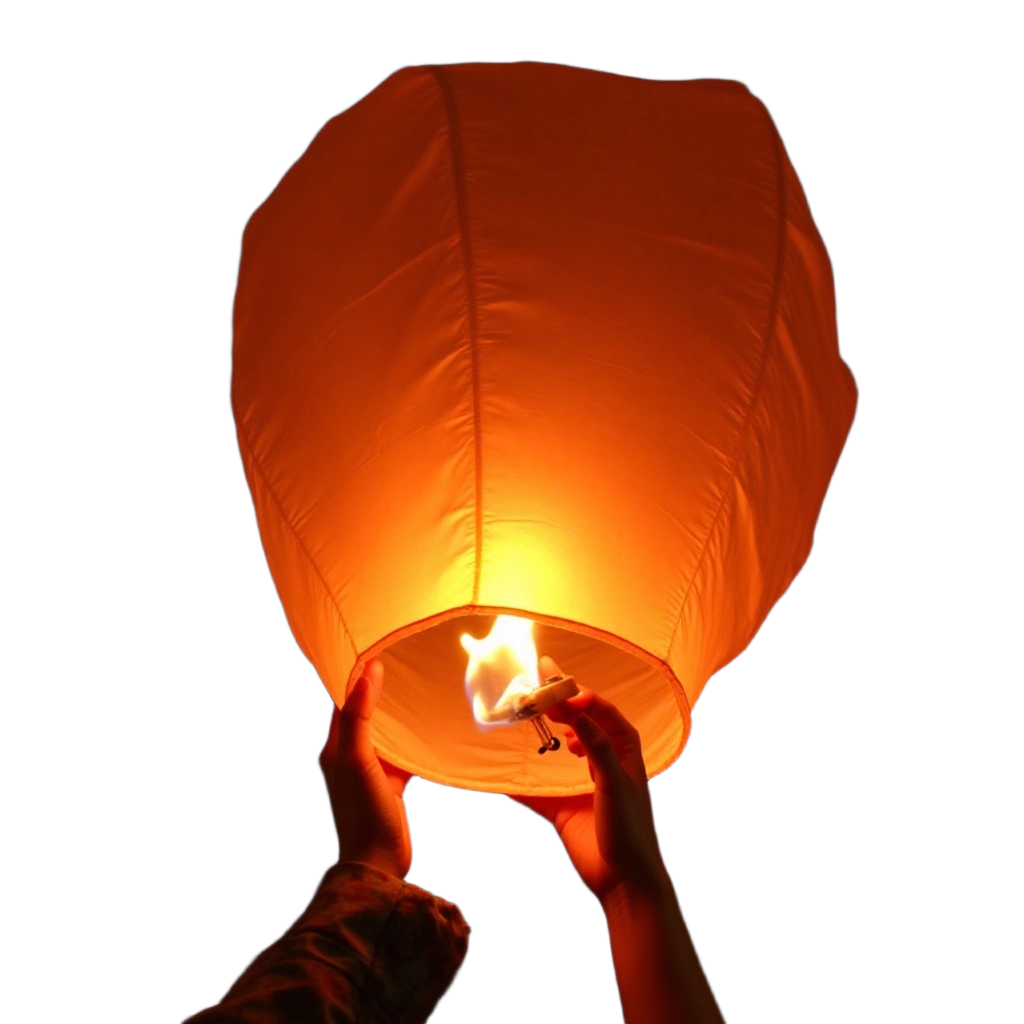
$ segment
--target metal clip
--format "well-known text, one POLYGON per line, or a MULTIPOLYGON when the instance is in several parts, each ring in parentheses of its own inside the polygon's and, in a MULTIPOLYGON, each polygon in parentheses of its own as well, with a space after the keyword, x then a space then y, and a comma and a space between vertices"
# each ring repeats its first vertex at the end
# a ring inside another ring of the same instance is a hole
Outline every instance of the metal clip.
POLYGON ((536 715, 530 719, 541 741, 541 745, 538 750, 538 754, 544 754, 547 750, 555 751, 559 749, 561 745, 560 740, 553 735, 543 715, 536 715))

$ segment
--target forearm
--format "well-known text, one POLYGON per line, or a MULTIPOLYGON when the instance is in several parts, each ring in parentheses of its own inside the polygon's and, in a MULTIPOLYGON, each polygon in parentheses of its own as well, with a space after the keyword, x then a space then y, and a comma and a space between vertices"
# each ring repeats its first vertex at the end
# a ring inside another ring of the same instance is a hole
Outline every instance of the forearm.
POLYGON ((626 1024, 720 1024, 722 1018, 690 938, 667 872, 662 871, 645 884, 624 884, 613 889, 602 901, 608 925, 616 976, 626 1024))
POLYGON ((373 1022, 388 1020, 425 1021, 460 965, 466 951, 468 927, 456 907, 367 864, 342 862, 328 872, 310 906, 289 931, 260 955, 237 981, 221 1003, 189 1019, 197 1024, 297 1024, 308 1021, 373 1022))

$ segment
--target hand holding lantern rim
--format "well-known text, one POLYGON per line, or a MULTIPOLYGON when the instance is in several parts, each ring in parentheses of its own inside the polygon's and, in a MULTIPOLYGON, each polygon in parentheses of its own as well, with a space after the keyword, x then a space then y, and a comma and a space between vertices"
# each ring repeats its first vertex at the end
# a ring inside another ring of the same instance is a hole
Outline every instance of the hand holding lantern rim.
POLYGON ((353 684, 342 707, 334 709, 328 738, 320 756, 320 764, 325 778, 339 841, 339 861, 369 864, 403 879, 411 866, 411 843, 403 796, 410 774, 378 757, 370 738, 370 721, 383 686, 384 664, 376 657, 367 664, 364 674, 353 684))
MULTIPOLYGON (((667 879, 657 840, 639 733, 613 704, 582 686, 579 694, 551 708, 546 714, 553 722, 570 726, 565 735, 569 751, 578 757, 586 757, 595 788, 594 793, 567 797, 512 797, 553 823, 580 877, 602 904, 622 887, 660 887, 667 879)), ((553 659, 544 655, 540 660, 541 679, 563 674, 553 659)))

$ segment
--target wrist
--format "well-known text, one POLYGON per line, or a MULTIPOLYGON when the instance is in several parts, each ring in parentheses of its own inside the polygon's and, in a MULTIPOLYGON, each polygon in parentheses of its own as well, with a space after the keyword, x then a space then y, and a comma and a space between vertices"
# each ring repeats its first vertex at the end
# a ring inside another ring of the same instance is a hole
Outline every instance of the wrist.
POLYGON ((667 901, 675 902, 674 888, 667 870, 659 858, 658 862, 631 873, 615 883, 606 892, 598 897, 606 918, 626 916, 637 909, 647 906, 664 906, 667 901))
POLYGON ((396 858, 382 853, 368 851, 339 856, 338 864, 359 864, 371 867, 399 879, 404 879, 408 869, 403 870, 396 858))

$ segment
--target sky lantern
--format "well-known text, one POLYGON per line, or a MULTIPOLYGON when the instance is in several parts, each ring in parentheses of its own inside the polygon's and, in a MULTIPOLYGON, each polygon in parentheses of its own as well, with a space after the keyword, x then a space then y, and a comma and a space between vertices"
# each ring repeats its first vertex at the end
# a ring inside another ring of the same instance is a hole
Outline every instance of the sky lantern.
POLYGON ((389 760, 430 780, 479 790, 540 794, 580 793, 592 787, 585 763, 549 745, 545 757, 520 712, 546 684, 536 653, 551 655, 565 673, 616 702, 639 729, 651 775, 677 759, 690 731, 692 710, 708 678, 743 649, 808 556, 818 513, 854 415, 857 388, 838 351, 831 267, 798 180, 767 110, 742 84, 725 81, 652 81, 557 65, 518 63, 404 68, 325 126, 252 217, 245 231, 235 307, 232 398, 242 456, 269 565, 294 636, 338 704, 369 658, 382 657, 387 679, 372 729, 377 749, 389 760))

